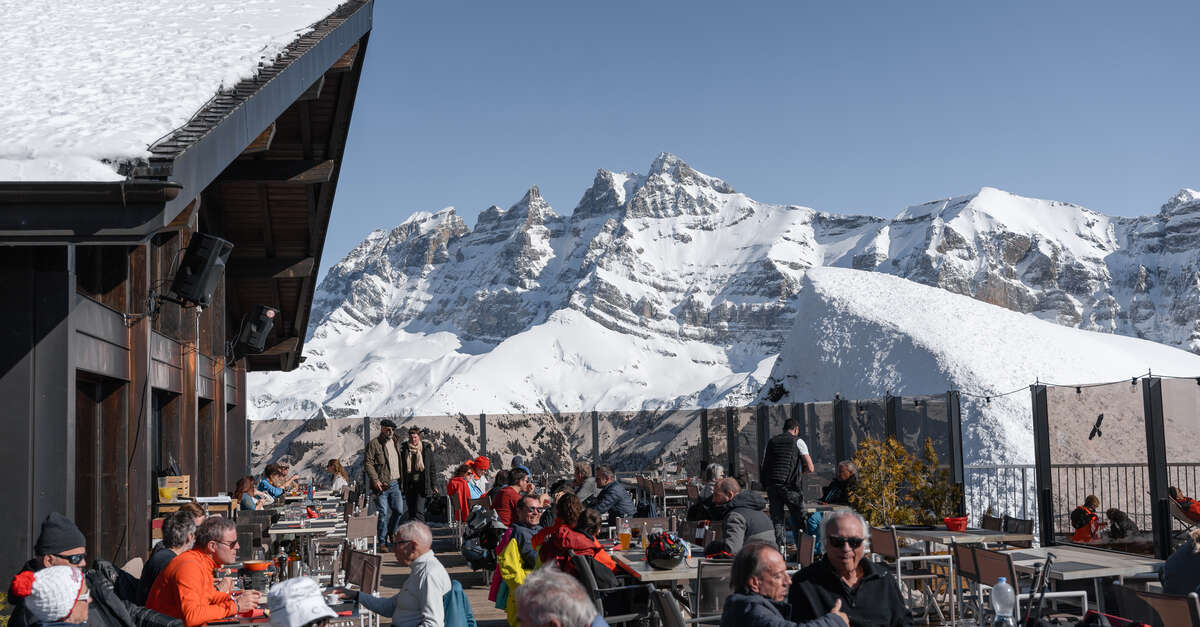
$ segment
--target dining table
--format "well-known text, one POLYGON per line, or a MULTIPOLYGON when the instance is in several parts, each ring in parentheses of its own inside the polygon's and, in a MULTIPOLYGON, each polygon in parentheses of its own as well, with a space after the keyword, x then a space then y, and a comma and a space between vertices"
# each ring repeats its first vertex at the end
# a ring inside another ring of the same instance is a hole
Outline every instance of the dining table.
POLYGON ((1048 578, 1054 581, 1076 581, 1093 580, 1093 593, 1099 611, 1104 612, 1104 596, 1101 583, 1105 579, 1116 579, 1118 583, 1124 583, 1125 577, 1136 577, 1157 573, 1163 561, 1152 557, 1129 554, 1082 546, 1056 545, 1057 546, 1020 549, 1009 552, 1015 569, 1019 573, 1033 573, 1046 561, 1048 553, 1054 555, 1048 578))
POLYGON ((933 544, 939 544, 947 546, 954 544, 1001 543, 1024 542, 1030 542, 1034 538, 1032 533, 1018 533, 981 529, 969 528, 962 531, 953 531, 946 528, 937 526, 929 528, 913 528, 895 527, 897 537, 926 543, 927 547, 933 544))

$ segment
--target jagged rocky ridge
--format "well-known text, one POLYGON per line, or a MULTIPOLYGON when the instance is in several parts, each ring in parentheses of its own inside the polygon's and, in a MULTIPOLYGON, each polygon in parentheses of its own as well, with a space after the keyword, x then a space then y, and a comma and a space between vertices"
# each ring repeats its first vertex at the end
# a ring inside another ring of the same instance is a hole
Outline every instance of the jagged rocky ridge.
MULTIPOLYGON (((353 418, 358 416, 563 412, 709 406, 750 402, 762 386, 794 323, 796 299, 807 267, 834 266, 895 275, 1063 325, 1148 339, 1200 353, 1200 192, 1183 189, 1152 215, 1133 218, 1111 217, 1068 203, 1024 198, 995 189, 909 207, 892 220, 825 213, 801 206, 760 203, 664 152, 645 175, 600 171, 570 216, 559 216, 533 187, 511 208, 488 207, 471 230, 453 209, 416 214, 391 231, 375 231, 330 270, 315 295, 304 364, 295 372, 251 376, 252 417, 259 419, 353 418)), ((524 428, 489 435, 490 448, 537 454, 524 428)), ((678 436, 654 430, 654 444, 662 450, 682 445, 689 425, 680 424, 678 436)), ((579 433, 580 424, 550 425, 561 434, 579 433)))

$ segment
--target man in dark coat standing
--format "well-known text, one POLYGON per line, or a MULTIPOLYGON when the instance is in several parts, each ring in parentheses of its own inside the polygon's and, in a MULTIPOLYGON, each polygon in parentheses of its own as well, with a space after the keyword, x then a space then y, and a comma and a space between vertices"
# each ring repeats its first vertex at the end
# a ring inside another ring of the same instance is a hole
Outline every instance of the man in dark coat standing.
POLYGON ((411 427, 408 431, 408 439, 400 453, 400 479, 407 506, 408 520, 426 521, 427 499, 438 493, 437 484, 438 469, 431 444, 422 440, 420 430, 416 427, 411 427))
POLYGON ((777 545, 781 548, 785 546, 786 528, 785 507, 792 510, 792 518, 798 522, 800 515, 798 509, 803 499, 801 479, 804 473, 813 472, 813 465, 806 444, 799 437, 800 425, 795 419, 788 419, 784 424, 783 432, 773 437, 767 442, 760 471, 760 476, 768 498, 770 517, 774 527, 777 545))

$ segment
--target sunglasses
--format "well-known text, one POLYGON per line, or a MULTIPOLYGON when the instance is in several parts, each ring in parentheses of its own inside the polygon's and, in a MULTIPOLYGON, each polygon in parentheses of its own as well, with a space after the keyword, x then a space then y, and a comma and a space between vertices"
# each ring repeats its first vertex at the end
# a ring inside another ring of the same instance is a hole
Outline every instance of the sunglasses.
POLYGON ((851 537, 831 536, 827 538, 830 545, 835 548, 842 548, 848 545, 853 549, 857 549, 863 545, 864 538, 859 537, 851 537))
POLYGON ((83 553, 66 556, 68 555, 55 554, 51 554, 55 557, 68 561, 72 565, 78 566, 83 562, 86 557, 83 553))

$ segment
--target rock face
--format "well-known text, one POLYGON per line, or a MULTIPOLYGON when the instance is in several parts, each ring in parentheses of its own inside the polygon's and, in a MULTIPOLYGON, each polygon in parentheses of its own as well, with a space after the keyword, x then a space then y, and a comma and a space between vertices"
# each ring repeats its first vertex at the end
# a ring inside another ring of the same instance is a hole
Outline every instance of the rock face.
MULTIPOLYGON (((1071 204, 1024 198, 987 187, 971 195, 910 206, 893 219, 828 214, 799 206, 760 203, 664 152, 644 175, 600 170, 569 217, 557 215, 534 186, 511 208, 489 207, 471 230, 452 209, 414 215, 391 231, 376 230, 331 270, 315 294, 305 361, 295 372, 251 375, 252 419, 291 419, 453 415, 662 409, 747 403, 755 398, 792 329, 806 268, 832 266, 890 274, 1063 325, 1148 339, 1200 353, 1200 193, 1183 189, 1155 215, 1116 219, 1071 204)), ((582 425, 546 416, 528 426, 488 433, 489 449, 527 455, 548 453, 528 442, 543 427, 556 437, 539 439, 577 448, 582 425)), ((656 428, 638 448, 639 458, 679 448, 697 426, 683 420, 671 434, 656 428)))

